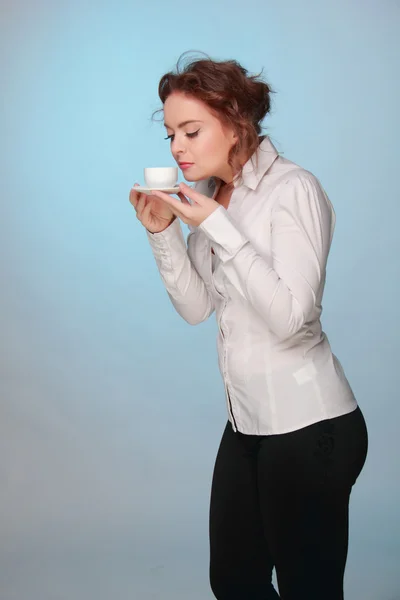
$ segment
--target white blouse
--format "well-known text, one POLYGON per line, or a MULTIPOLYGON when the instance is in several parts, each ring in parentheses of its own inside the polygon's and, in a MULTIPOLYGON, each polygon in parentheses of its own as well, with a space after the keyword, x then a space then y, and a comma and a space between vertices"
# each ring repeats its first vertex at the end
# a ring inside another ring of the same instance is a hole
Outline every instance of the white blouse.
MULTIPOLYGON (((286 433, 325 419, 349 413, 357 407, 357 403, 340 363, 333 353, 320 321, 327 260, 334 230, 335 214, 327 195, 314 175, 278 154, 270 139, 265 136, 254 156, 245 164, 242 182, 236 181, 228 208, 220 206, 196 228, 191 226, 186 245, 178 218, 162 233, 147 234, 160 274, 171 301, 178 313, 191 325, 199 324, 215 312, 219 330, 217 340, 219 366, 225 386, 228 417, 234 429, 246 434, 265 435, 286 433), (253 161, 258 156, 258 165, 253 161)), ((215 198, 220 182, 211 178, 196 183, 195 188, 205 195, 215 198)))

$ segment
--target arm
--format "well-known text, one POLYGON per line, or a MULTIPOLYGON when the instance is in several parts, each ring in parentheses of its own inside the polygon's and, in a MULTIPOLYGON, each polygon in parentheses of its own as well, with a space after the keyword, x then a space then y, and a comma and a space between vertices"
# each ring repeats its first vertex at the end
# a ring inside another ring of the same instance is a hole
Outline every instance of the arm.
MULTIPOLYGON (((197 272, 190 259, 179 220, 175 219, 163 232, 153 234, 147 232, 148 237, 156 262, 161 277, 171 301, 178 314, 193 326, 206 320, 214 312, 214 304, 203 280, 197 272)), ((189 233, 187 241, 190 250, 193 233, 189 233)))
POLYGON ((269 329, 282 339, 286 339, 297 333, 309 319, 315 307, 321 282, 325 275, 325 269, 333 232, 334 216, 332 206, 318 182, 311 174, 303 171, 301 175, 297 173, 290 174, 279 186, 274 193, 278 196, 272 210, 272 234, 271 255, 261 257, 224 208, 220 207, 204 220, 200 227, 214 243, 214 249, 223 263, 224 272, 231 282, 243 297, 252 304, 268 325, 269 329))

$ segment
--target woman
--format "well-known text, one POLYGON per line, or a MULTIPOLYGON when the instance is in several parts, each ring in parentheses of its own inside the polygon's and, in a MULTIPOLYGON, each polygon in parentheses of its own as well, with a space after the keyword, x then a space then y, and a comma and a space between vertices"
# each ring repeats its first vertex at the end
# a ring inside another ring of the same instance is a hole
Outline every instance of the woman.
POLYGON ((225 384, 228 420, 219 448, 213 476, 210 507, 210 583, 217 600, 343 600, 343 580, 348 544, 348 514, 350 493, 367 457, 367 432, 364 419, 344 373, 321 327, 320 318, 327 260, 335 222, 333 207, 315 176, 279 154, 267 136, 260 137, 260 124, 270 109, 270 87, 257 76, 251 76, 235 61, 218 62, 210 59, 192 61, 182 72, 168 73, 160 80, 159 91, 172 155, 181 168, 187 181, 195 182, 194 189, 181 183, 179 200, 159 191, 148 197, 131 190, 130 201, 146 231, 162 279, 175 309, 190 324, 202 323, 215 311, 219 329, 218 338, 219 367, 225 384), (186 245, 177 216, 191 228, 186 245), (280 596, 272 586, 272 571, 275 566, 280 596))

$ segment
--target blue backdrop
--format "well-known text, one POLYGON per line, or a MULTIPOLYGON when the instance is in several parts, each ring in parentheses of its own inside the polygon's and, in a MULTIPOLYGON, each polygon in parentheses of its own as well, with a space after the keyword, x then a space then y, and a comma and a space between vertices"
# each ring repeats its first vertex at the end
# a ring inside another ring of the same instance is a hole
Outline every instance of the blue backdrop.
POLYGON ((220 1, 204 0, 196 6, 189 2, 62 0, 1 0, 0 163, 0 360, 0 598, 6 600, 88 600, 125 599, 202 600, 212 597, 208 585, 208 502, 213 463, 226 418, 224 394, 217 366, 214 319, 192 328, 175 313, 164 290, 144 232, 127 198, 134 181, 142 182, 143 166, 173 165, 162 125, 150 122, 151 113, 158 108, 157 85, 162 73, 173 68, 182 51, 200 50, 217 59, 235 58, 253 73, 265 68, 265 76, 275 89, 273 114, 265 123, 273 142, 284 155, 312 171, 322 182, 336 208, 337 225, 328 271, 322 323, 358 397, 369 426, 370 448, 367 464, 353 493, 346 589, 348 599, 394 600, 399 598, 398 568, 400 552, 398 453, 399 417, 399 237, 398 142, 400 2, 393 0, 220 1))

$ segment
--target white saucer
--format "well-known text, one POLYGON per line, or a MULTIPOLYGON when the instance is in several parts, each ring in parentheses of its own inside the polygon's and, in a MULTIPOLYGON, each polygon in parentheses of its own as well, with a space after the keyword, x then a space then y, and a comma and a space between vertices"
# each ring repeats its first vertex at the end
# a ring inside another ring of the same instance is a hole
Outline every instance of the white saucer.
POLYGON ((140 193, 144 193, 150 196, 152 191, 161 191, 165 193, 172 194, 176 194, 180 191, 179 186, 168 188, 155 187, 153 188, 137 186, 133 187, 134 191, 138 191, 140 193))

